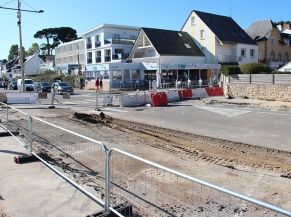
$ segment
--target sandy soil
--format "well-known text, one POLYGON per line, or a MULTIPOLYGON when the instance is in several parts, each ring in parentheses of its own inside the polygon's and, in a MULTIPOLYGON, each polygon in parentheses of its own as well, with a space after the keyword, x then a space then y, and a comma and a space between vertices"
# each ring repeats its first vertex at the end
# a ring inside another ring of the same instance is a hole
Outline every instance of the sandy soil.
MULTIPOLYGON (((278 150, 265 148, 236 142, 196 135, 115 119, 93 115, 74 113, 59 109, 54 111, 44 110, 35 114, 49 121, 103 142, 109 146, 121 149, 186 174, 229 189, 246 195, 260 199, 287 209, 291 209, 291 190, 290 186, 291 170, 291 153, 278 150)), ((143 216, 166 216, 170 215, 179 216, 226 216, 230 215, 241 216, 278 216, 273 213, 245 203, 218 192, 170 175, 133 159, 129 159, 113 151, 112 158, 112 174, 113 180, 112 187, 114 191, 112 203, 128 201, 134 205, 137 212, 143 216)), ((88 151, 79 156, 78 162, 89 166, 85 169, 81 168, 79 164, 72 160, 73 156, 65 155, 52 145, 58 140, 70 146, 70 151, 80 149, 79 144, 85 141, 70 138, 69 134, 39 125, 38 132, 42 139, 34 139, 34 147, 45 148, 54 162, 69 173, 74 173, 74 178, 83 184, 87 184, 93 187, 102 194, 102 185, 93 178, 92 171, 102 174, 101 170, 96 169, 92 163, 94 156, 88 151)))

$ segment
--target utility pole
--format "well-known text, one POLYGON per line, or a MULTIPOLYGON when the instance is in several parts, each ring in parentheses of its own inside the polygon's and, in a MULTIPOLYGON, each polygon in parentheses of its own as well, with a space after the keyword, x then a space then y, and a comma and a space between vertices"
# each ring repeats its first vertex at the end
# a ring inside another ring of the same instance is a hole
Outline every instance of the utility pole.
POLYGON ((24 64, 23 62, 24 56, 22 48, 22 37, 21 20, 21 11, 36 13, 42 13, 45 11, 41 10, 38 11, 34 10, 23 10, 21 9, 21 5, 20 0, 17 0, 18 4, 17 8, 6 7, 0 6, 0 9, 14 10, 17 11, 17 16, 18 20, 17 22, 19 29, 19 54, 21 70, 22 88, 22 92, 25 92, 24 72, 24 64))
POLYGON ((20 45, 19 49, 20 63, 21 71, 22 87, 22 92, 25 92, 25 87, 24 72, 23 55, 22 42, 22 38, 21 21, 21 11, 20 9, 21 5, 20 0, 18 0, 18 9, 17 14, 19 31, 19 35, 20 45))

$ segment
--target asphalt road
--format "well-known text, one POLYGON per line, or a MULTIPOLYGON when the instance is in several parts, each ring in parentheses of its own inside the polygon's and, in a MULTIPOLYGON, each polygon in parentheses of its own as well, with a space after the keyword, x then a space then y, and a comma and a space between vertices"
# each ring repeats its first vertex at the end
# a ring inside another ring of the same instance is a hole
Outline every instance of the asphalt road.
MULTIPOLYGON (((173 103, 166 107, 155 108, 151 107, 134 107, 130 108, 118 107, 101 107, 102 103, 101 97, 99 95, 99 106, 104 113, 114 117, 132 121, 136 121, 144 123, 177 130, 203 135, 236 141, 283 150, 291 151, 291 113, 287 112, 273 111, 233 105, 220 105, 216 104, 210 105, 206 105, 202 102, 198 100, 193 100, 181 102, 173 103)), ((73 94, 70 100, 61 99, 61 104, 56 106, 62 108, 68 108, 76 111, 89 112, 94 112, 96 105, 96 94, 92 92, 73 94)), ((35 107, 43 107, 48 105, 50 100, 43 100, 41 104, 35 107)), ((30 106, 23 106, 24 108, 30 106)))

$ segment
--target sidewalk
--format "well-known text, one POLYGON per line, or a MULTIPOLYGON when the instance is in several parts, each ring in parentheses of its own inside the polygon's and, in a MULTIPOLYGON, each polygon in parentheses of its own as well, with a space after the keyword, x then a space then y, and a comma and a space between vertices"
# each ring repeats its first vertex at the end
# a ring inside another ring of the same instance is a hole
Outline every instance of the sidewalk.
POLYGON ((221 97, 211 97, 202 99, 203 102, 207 104, 228 104, 246 106, 258 108, 267 109, 277 111, 291 111, 291 102, 273 101, 262 100, 254 99, 245 99, 241 98, 227 99, 227 98, 223 96, 221 97))
POLYGON ((102 210, 100 206, 86 197, 45 166, 40 162, 37 162, 25 164, 16 164, 13 160, 14 156, 29 153, 12 137, 0 137, 0 217, 36 217, 45 216, 49 217, 64 216, 84 216, 102 210))

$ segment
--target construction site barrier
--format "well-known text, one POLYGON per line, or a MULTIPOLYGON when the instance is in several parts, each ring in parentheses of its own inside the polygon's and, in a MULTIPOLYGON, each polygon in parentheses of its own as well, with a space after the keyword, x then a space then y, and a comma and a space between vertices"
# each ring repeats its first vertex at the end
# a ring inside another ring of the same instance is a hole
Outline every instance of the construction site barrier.
POLYGON ((8 93, 6 94, 7 100, 7 104, 36 104, 38 101, 38 93, 21 93, 17 92, 19 93, 8 93))
POLYGON ((181 100, 193 99, 192 98, 192 90, 190 89, 180 89, 182 90, 178 90, 178 93, 181 100))
POLYGON ((223 93, 223 88, 221 87, 206 87, 206 89, 208 96, 221 96, 225 95, 223 93))
POLYGON ((156 92, 158 93, 153 93, 151 97, 152 101, 152 106, 155 107, 167 106, 168 105, 168 101, 167 94, 164 92, 156 92))
POLYGON ((174 90, 170 90, 165 94, 167 94, 168 102, 179 101, 180 99, 178 92, 179 91, 174 90))
POLYGON ((192 89, 192 99, 196 99, 203 98, 209 97, 208 96, 207 92, 205 88, 195 88, 197 89, 192 89))
POLYGON ((110 96, 104 96, 103 99, 103 106, 113 105, 113 96, 109 95, 110 96))

